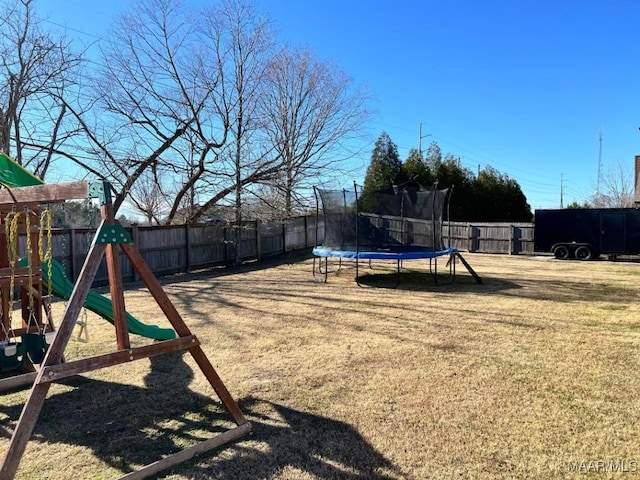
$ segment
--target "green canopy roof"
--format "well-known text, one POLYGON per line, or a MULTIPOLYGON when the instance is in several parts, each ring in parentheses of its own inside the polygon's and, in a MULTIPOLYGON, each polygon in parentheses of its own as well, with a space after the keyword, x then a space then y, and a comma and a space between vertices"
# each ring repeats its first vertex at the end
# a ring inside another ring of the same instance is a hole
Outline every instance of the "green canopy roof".
POLYGON ((43 181, 28 171, 4 153, 0 151, 0 184, 9 188, 41 185, 45 183, 43 181))

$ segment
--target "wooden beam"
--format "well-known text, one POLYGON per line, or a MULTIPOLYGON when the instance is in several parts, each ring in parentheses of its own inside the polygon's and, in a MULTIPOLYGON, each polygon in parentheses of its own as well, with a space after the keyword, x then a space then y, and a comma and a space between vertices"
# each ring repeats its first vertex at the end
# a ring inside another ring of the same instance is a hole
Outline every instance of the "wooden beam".
POLYGON ((0 206, 5 205, 36 203, 48 203, 61 202, 72 199, 84 199, 88 197, 88 187, 87 182, 83 181, 73 182, 54 184, 46 184, 35 186, 6 189, 0 189, 0 206))
MULTIPOLYGON (((126 317, 126 313, 119 254, 118 256, 117 244, 106 244, 106 260, 111 298, 113 309, 114 322, 117 345, 119 350, 128 349, 130 346, 130 341, 126 317)), ((101 207, 102 217, 106 219, 113 219, 114 213, 112 204, 106 204, 101 207)))
POLYGON ((116 365, 154 356, 174 352, 180 350, 185 350, 194 345, 199 345, 198 339, 193 335, 160 342, 140 347, 128 349, 102 355, 43 367, 43 373, 39 380, 40 383, 51 382, 55 382, 68 377, 116 365))
MULTIPOLYGON (((136 248, 131 244, 121 244, 120 246, 143 282, 162 310, 179 336, 186 336, 191 334, 190 330, 162 288, 159 282, 136 248)), ((245 424, 247 420, 210 362, 200 345, 195 345, 188 349, 225 407, 238 425, 245 424)))
POLYGON ((120 480, 140 480, 182 463, 198 455, 240 438, 251 431, 251 423, 245 423, 193 446, 166 457, 161 460, 148 465, 136 471, 120 477, 120 480))
POLYGON ((133 268, 137 273, 167 318, 171 323, 177 334, 180 336, 190 335, 191 333, 178 312, 162 288, 159 282, 146 262, 137 249, 131 244, 120 244, 121 248, 129 260, 133 268))
POLYGON ((0 380, 0 393, 20 386, 27 385, 32 385, 37 375, 37 372, 29 372, 5 378, 0 380))

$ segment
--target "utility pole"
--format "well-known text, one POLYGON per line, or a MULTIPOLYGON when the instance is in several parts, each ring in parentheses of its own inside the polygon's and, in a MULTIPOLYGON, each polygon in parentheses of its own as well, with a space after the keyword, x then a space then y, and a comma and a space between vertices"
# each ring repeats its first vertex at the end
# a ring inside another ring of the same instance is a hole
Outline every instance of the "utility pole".
POLYGON ((602 127, 600 128, 599 137, 599 150, 598 163, 597 182, 596 195, 596 199, 599 199, 600 193, 600 183, 602 172, 602 146, 603 136, 602 127))
POLYGON ((560 189, 560 207, 561 209, 564 208, 563 205, 563 175, 561 172, 560 189))
POLYGON ((422 124, 420 121, 419 128, 419 148, 418 148, 421 158, 422 156, 422 149, 421 147, 422 143, 422 139, 428 137, 432 135, 430 134, 422 135, 422 124))

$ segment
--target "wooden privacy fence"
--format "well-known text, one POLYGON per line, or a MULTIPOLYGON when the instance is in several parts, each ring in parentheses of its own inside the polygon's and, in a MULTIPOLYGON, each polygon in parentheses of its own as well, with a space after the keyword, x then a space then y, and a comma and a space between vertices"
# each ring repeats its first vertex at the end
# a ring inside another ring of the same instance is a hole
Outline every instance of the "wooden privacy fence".
MULTIPOLYGON (((137 226, 126 228, 144 259, 157 277, 218 266, 232 265, 235 261, 237 247, 241 261, 255 261, 297 250, 310 249, 315 245, 316 225, 316 217, 313 215, 294 218, 279 222, 265 223, 258 221, 244 222, 240 227, 240 244, 236 245, 235 226, 225 223, 216 223, 205 225, 137 226)), ((53 257, 62 264, 69 279, 75 281, 86 256, 95 233, 94 229, 80 228, 82 229, 54 229, 52 235, 53 257)), ((128 261, 122 259, 122 273, 124 281, 133 281, 138 280, 128 261)), ((108 279, 106 266, 103 261, 95 278, 94 285, 106 284, 108 279)), ((24 241, 21 248, 24 252, 24 241)))
POLYGON ((446 243, 453 247, 471 252, 484 253, 529 254, 534 254, 534 223, 472 223, 452 222, 444 225, 443 234, 446 243))
MULTIPOLYGON (((156 276, 162 276, 233 264, 236 257, 236 248, 239 248, 239 256, 243 262, 256 261, 294 251, 309 250, 316 245, 316 215, 308 215, 277 222, 266 222, 256 221, 244 222, 240 227, 240 245, 235 245, 235 226, 225 223, 201 225, 151 226, 135 226, 126 228, 141 254, 156 276)), ((443 233, 446 244, 463 251, 489 253, 522 254, 533 254, 533 223, 471 223, 452 222, 444 224, 443 233)), ((75 282, 96 230, 84 229, 54 229, 52 236, 53 254, 55 259, 64 265, 68 277, 75 282)), ((138 280, 128 261, 122 260, 123 280, 128 281, 138 280)), ((99 268, 94 285, 105 285, 108 279, 106 267, 103 263, 99 268)), ((323 239, 324 225, 320 218, 317 235, 319 240, 323 239)), ((420 221, 411 226, 413 233, 418 234, 421 228, 420 221)))

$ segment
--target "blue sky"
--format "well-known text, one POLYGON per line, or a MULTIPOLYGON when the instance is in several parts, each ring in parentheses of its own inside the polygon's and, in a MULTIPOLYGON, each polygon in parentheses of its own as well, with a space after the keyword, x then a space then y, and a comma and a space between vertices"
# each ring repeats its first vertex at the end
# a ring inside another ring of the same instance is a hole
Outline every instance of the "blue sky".
MULTIPOLYGON (((572 201, 582 202, 593 193, 597 184, 599 158, 603 172, 622 162, 632 175, 634 155, 640 154, 640 0, 483 0, 386 0, 325 0, 319 1, 255 0, 256 4, 270 14, 282 42, 312 47, 321 58, 336 64, 370 92, 375 113, 369 124, 370 145, 356 162, 361 176, 344 182, 362 181, 376 137, 385 130, 397 145, 402 159, 419 144, 419 128, 422 123, 423 150, 435 139, 443 151, 461 157, 463 164, 474 172, 488 164, 519 182, 532 208, 559 208, 561 188, 565 206, 572 201)), ((79 0, 39 0, 38 13, 48 15, 52 24, 66 25, 68 36, 84 43, 105 35, 115 14, 133 3, 122 0, 89 4, 79 0)))

